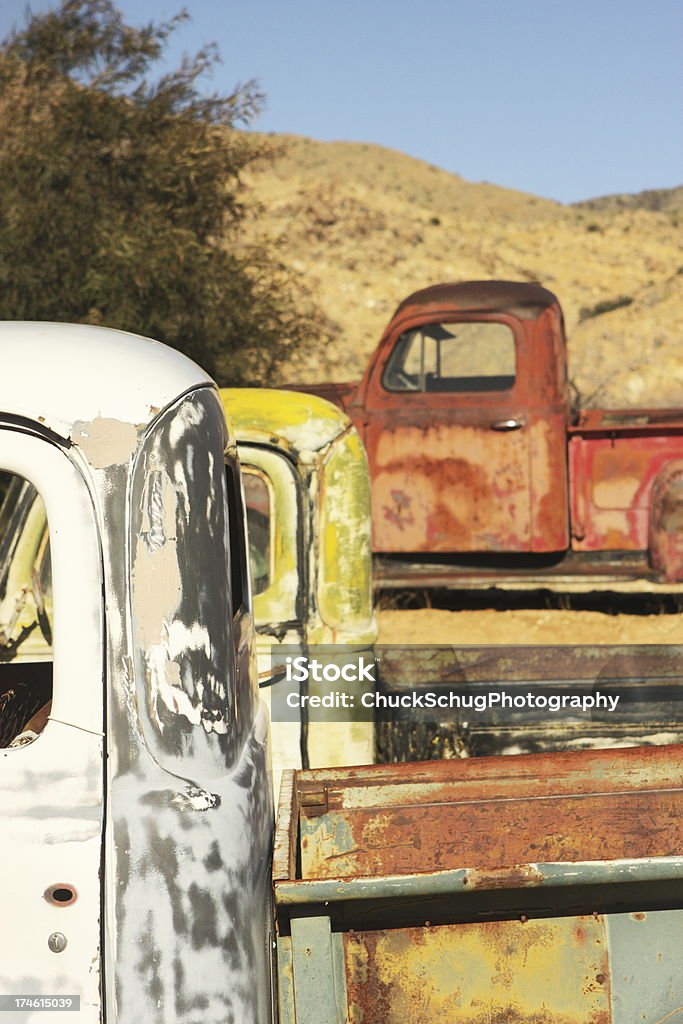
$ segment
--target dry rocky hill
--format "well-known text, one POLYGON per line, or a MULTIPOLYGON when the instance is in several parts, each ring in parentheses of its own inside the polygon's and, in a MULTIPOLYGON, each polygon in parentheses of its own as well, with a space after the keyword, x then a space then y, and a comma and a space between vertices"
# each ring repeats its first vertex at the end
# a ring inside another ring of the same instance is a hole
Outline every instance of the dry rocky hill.
POLYGON ((556 292, 564 309, 570 341, 570 372, 585 405, 683 405, 683 250, 681 189, 602 198, 570 206, 485 183, 474 183, 401 153, 370 144, 319 142, 299 137, 276 137, 283 153, 247 181, 265 210, 250 229, 279 242, 282 259, 302 275, 332 327, 333 343, 316 347, 308 357, 293 360, 284 370, 282 380, 357 379, 395 306, 412 290, 441 281, 492 278, 538 282, 556 292))

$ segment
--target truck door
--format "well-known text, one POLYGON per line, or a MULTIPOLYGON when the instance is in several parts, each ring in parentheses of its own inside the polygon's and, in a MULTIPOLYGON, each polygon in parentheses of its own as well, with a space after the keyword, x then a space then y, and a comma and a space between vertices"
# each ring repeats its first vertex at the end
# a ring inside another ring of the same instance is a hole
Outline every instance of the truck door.
POLYGON ((101 1017, 100 975, 103 782, 103 649, 101 561, 92 505, 83 479, 61 451, 49 441, 0 427, 3 483, 11 473, 10 500, 2 512, 0 556, 0 864, 4 884, 0 926, 0 1010, 17 1011, 5 1015, 7 1020, 51 1020, 71 1009, 81 1024, 99 1024, 101 1017))
POLYGON ((481 316, 409 324, 384 349, 374 369, 367 400, 366 443, 372 472, 373 550, 380 552, 523 552, 533 550, 531 519, 530 447, 524 382, 529 379, 523 326, 516 318, 503 315, 481 316))

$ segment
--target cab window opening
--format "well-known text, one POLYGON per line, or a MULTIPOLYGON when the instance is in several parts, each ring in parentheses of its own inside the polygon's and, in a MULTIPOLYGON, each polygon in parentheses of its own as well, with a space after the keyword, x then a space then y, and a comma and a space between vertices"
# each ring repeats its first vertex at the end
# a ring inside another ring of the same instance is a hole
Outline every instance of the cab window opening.
POLYGON ((273 578, 271 530, 273 525, 271 496, 267 478, 255 468, 242 465, 242 476, 246 508, 249 560, 254 596, 263 593, 271 584, 273 578))
POLYGON ((456 323, 435 323, 422 325, 401 335, 392 352, 383 374, 382 382, 385 389, 391 391, 441 392, 492 392, 509 390, 514 386, 516 377, 515 336, 508 325, 494 321, 465 321, 456 323))
POLYGON ((2 473, 0 483, 4 498, 0 511, 0 748, 23 746, 37 738, 46 725, 51 708, 53 671, 52 618, 53 594, 49 535, 44 505, 35 488, 21 477, 2 473))

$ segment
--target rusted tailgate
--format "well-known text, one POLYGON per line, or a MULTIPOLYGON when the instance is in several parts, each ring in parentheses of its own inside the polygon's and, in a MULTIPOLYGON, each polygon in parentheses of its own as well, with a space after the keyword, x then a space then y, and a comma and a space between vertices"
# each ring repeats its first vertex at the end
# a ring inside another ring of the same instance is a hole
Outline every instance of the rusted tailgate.
POLYGON ((280 976, 281 1024, 491 1024, 495 1022, 535 1024, 627 1024, 683 1021, 683 973, 679 967, 683 938, 683 746, 609 750, 290 773, 281 800, 274 870, 280 976))

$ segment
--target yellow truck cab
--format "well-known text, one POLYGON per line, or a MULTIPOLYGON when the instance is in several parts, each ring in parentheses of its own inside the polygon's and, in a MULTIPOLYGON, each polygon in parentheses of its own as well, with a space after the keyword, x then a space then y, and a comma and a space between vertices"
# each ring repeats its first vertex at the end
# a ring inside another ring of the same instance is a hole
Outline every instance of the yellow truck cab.
POLYGON ((0 991, 8 1021, 63 1020, 62 1010, 77 1010, 80 1024, 259 1022, 271 1020, 271 892, 272 807, 267 712, 259 696, 238 459, 216 387, 200 368, 175 351, 126 333, 84 326, 8 323, 0 324, 0 470, 17 498, 2 524, 0 554, 0 868, 6 881, 0 935, 0 991))
MULTIPOLYGON (((318 397, 293 392, 262 389, 222 389, 221 396, 236 437, 241 465, 247 518, 260 672, 270 678, 272 652, 283 646, 306 650, 312 645, 343 645, 349 654, 370 649, 377 637, 372 602, 372 570, 369 474, 365 452, 358 434, 346 415, 330 403, 318 397)), ((273 763, 277 794, 282 769, 371 763, 374 758, 373 722, 330 722, 303 715, 298 722, 272 722, 273 763)), ((261 690, 269 704, 275 682, 261 690)))

